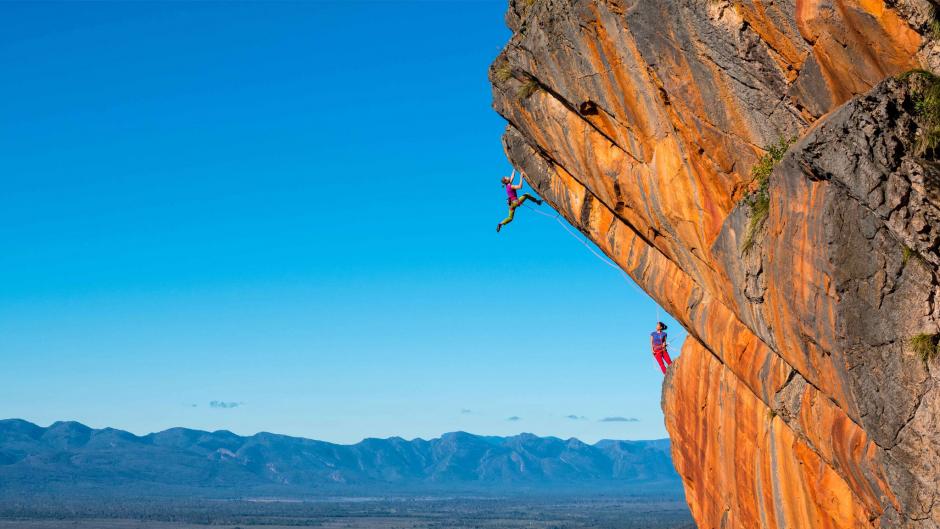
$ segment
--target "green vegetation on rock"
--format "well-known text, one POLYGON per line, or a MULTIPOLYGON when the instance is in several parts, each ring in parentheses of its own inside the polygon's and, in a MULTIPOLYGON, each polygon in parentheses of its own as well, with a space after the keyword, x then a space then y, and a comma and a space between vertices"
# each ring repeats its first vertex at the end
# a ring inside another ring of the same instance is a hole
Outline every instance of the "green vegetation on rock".
POLYGON ((940 20, 935 19, 930 22, 929 27, 931 37, 936 40, 940 39, 940 20))
POLYGON ((917 140, 916 151, 920 156, 937 148, 940 143, 940 77, 926 70, 915 69, 902 74, 898 79, 910 83, 914 101, 914 109, 917 115, 923 119, 923 129, 917 140))
POLYGON ((922 256, 918 252, 906 245, 902 246, 902 264, 906 266, 912 258, 919 262, 926 264, 922 256))
POLYGON ((795 138, 785 138, 781 137, 778 141, 766 147, 765 153, 751 169, 752 182, 757 183, 757 188, 746 196, 743 200, 749 209, 749 221, 742 245, 742 251, 747 252, 753 245, 769 214, 770 199, 769 194, 769 178, 775 165, 779 162, 795 138))
POLYGON ((517 98, 520 100, 524 100, 528 98, 541 88, 540 87, 537 81, 533 78, 529 77, 522 85, 519 89, 517 93, 517 98))
POLYGON ((914 351, 925 363, 937 356, 940 352, 940 333, 930 334, 924 333, 920 333, 911 338, 910 345, 914 351))
POLYGON ((902 249, 902 262, 905 266, 909 262, 910 258, 915 255, 914 251, 909 247, 905 245, 902 249))
POLYGON ((512 68, 507 59, 503 59, 495 66, 494 71, 494 77, 498 83, 502 83, 506 81, 512 77, 512 68))

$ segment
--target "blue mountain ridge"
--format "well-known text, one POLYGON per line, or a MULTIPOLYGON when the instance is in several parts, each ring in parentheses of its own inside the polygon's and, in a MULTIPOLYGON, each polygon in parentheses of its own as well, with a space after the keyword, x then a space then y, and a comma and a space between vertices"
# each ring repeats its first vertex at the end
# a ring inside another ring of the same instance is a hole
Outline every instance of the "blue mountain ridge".
POLYGON ((0 420, 0 495, 41 492, 66 494, 78 491, 176 493, 299 493, 315 491, 354 493, 382 490, 443 491, 480 488, 491 489, 529 488, 544 489, 621 489, 656 483, 680 491, 679 479, 671 464, 668 440, 636 441, 604 440, 590 445, 573 438, 567 440, 524 433, 508 437, 480 436, 462 432, 447 433, 436 439, 368 438, 351 446, 263 432, 248 437, 226 431, 213 432, 176 428, 141 436, 110 428, 93 429, 76 422, 57 422, 45 428, 20 419, 0 420))

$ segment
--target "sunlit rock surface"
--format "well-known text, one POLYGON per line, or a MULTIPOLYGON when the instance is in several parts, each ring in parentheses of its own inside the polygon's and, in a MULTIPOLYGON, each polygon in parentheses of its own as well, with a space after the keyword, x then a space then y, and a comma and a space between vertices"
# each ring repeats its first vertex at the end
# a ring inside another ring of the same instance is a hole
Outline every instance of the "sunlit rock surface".
POLYGON ((542 196, 604 251, 689 330, 690 336, 664 387, 663 402, 675 463, 684 480, 689 504, 700 528, 940 527, 940 360, 922 361, 908 345, 912 335, 940 332, 940 167, 930 154, 918 155, 918 141, 928 124, 915 112, 916 82, 894 78, 903 71, 940 66, 933 28, 935 6, 925 0, 736 1, 718 0, 513 0, 505 18, 515 34, 490 69, 495 109, 509 121, 503 143, 512 162, 542 196), (742 251, 750 210, 740 202, 755 187, 749 172, 766 146, 782 138, 797 138, 770 177, 770 214, 753 247, 742 251))

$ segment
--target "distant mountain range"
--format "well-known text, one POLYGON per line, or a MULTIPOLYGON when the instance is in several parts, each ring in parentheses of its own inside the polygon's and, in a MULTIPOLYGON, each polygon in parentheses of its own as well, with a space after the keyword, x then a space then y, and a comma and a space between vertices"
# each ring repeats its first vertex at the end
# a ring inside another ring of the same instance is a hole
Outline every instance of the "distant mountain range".
POLYGON ((510 437, 480 436, 462 432, 448 433, 436 439, 366 439, 352 446, 266 433, 243 437, 227 431, 209 432, 177 428, 142 436, 115 429, 93 429, 76 422, 57 422, 45 428, 20 419, 0 420, 0 496, 9 497, 24 494, 82 495, 89 494, 168 496, 285 495, 316 493, 341 494, 416 492, 547 490, 569 491, 606 490, 626 492, 651 487, 682 490, 670 460, 668 440, 638 441, 606 440, 590 445, 573 438, 568 440, 524 434, 510 437))

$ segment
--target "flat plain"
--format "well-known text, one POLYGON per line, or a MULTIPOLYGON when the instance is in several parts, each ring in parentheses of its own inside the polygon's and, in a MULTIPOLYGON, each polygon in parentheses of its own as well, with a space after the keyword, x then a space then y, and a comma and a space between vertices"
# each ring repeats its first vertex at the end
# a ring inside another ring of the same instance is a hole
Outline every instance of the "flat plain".
POLYGON ((639 529, 683 529, 693 527, 687 507, 681 498, 608 497, 588 498, 525 497, 521 498, 380 498, 297 501, 261 500, 169 502, 151 501, 143 502, 123 501, 59 504, 47 503, 40 507, 8 504, 0 507, 0 529, 207 529, 243 529, 252 528, 279 529, 314 527, 325 529, 639 529))

